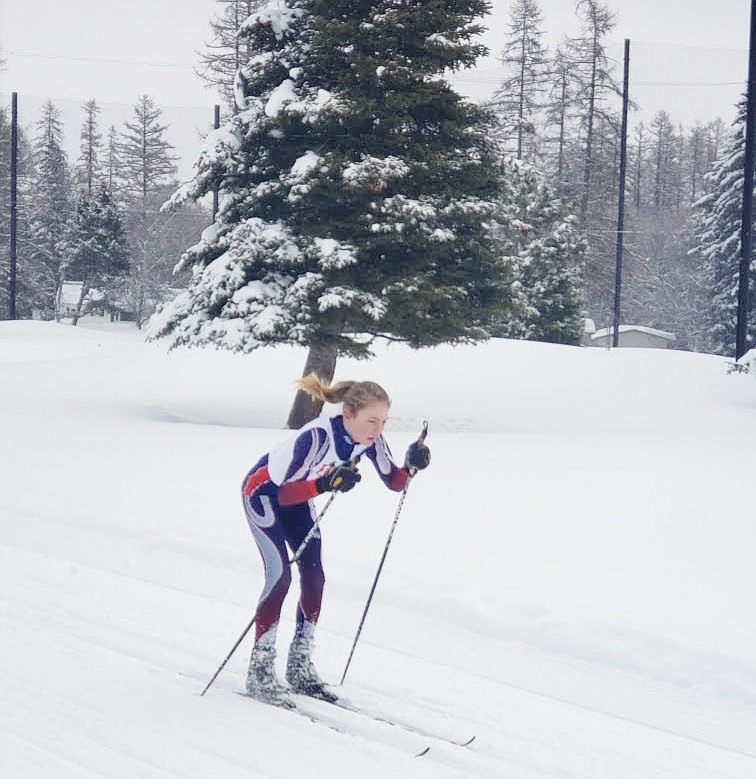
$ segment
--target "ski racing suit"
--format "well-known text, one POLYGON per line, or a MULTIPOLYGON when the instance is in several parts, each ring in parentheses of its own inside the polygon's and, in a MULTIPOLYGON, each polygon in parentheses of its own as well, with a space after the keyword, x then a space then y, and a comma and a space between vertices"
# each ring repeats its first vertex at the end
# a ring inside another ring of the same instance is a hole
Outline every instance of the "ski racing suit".
MULTIPOLYGON (((291 573, 286 545, 293 551, 297 549, 313 526, 316 515, 312 499, 319 494, 316 480, 334 466, 362 456, 369 457, 386 486, 395 491, 403 490, 409 477, 408 469, 397 467, 382 434, 369 446, 358 444, 349 435, 344 427, 342 415, 330 416, 324 414, 300 428, 296 435, 276 447, 258 461, 245 477, 242 486, 242 498, 247 521, 262 556, 266 580, 256 611, 256 645, 266 646, 274 644, 282 605, 291 583, 291 573)), ((317 531, 297 562, 300 575, 300 595, 296 617, 296 636, 311 639, 319 616, 325 579, 321 559, 321 540, 317 531)))

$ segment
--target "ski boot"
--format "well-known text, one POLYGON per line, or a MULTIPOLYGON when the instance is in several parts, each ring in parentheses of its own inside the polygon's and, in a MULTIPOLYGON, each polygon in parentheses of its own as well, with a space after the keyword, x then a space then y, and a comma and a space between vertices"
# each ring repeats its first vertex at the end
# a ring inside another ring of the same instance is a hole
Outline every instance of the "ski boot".
POLYGON ((312 646, 312 640, 296 636, 290 647, 287 663, 286 678, 293 692, 334 703, 338 700, 337 696, 325 689, 325 684, 317 673, 311 660, 312 646))
POLYGON ((295 708, 295 703, 291 700, 287 688, 280 684, 275 673, 275 661, 276 653, 274 647, 267 647, 255 646, 253 649, 246 681, 246 694, 251 697, 262 702, 286 708, 295 708))

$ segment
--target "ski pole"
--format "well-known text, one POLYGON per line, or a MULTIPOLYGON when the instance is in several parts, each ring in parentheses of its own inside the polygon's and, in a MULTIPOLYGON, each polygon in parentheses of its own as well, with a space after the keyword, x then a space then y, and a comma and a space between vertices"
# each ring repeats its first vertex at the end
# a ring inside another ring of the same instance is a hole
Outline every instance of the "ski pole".
MULTIPOLYGON (((409 477, 402 492, 389 533, 371 588, 368 597, 348 658, 346 665, 339 684, 343 684, 365 621, 388 551, 411 481, 417 471, 414 467, 409 470, 409 477)), ((428 423, 425 421, 420 435, 417 440, 417 444, 423 444, 428 431, 428 423)))
MULTIPOLYGON (((319 525, 335 497, 336 493, 332 492, 323 508, 314 521, 312 527, 290 559, 288 561, 287 566, 290 567, 301 557, 310 541, 318 531, 319 525)), ((218 668, 203 690, 200 695, 204 696, 207 691, 221 672, 251 629, 257 620, 257 611, 255 613, 218 668)))

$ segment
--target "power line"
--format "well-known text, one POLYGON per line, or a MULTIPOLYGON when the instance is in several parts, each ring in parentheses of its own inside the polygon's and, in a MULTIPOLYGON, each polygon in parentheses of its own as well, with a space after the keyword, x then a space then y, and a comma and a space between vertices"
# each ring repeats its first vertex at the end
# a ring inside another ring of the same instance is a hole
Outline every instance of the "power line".
POLYGON ((715 87, 720 86, 731 86, 744 85, 746 80, 741 81, 725 82, 664 82, 660 81, 646 82, 634 82, 634 86, 677 86, 686 87, 711 86, 715 87))
MULTIPOLYGON (((742 85, 745 81, 721 82, 709 82, 655 81, 651 82, 631 81, 631 85, 636 86, 715 86, 727 86, 742 85)), ((460 76, 455 74, 450 80, 462 82, 499 84, 503 81, 503 77, 489 76, 460 76)))
POLYGON ((12 56, 26 58, 35 58, 39 59, 87 62, 91 62, 137 66, 142 66, 190 69, 195 67, 193 64, 135 60, 111 58, 89 57, 73 56, 57 54, 47 54, 28 52, 5 51, 3 56, 12 56))

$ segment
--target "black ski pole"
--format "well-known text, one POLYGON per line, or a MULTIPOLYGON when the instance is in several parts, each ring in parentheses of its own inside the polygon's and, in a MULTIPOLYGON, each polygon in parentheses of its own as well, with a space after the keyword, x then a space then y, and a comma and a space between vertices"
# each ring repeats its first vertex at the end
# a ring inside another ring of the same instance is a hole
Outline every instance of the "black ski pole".
MULTIPOLYGON (((346 665, 339 684, 343 684, 365 621, 388 551, 411 481, 416 472, 416 469, 410 469, 408 480, 402 492, 388 536, 370 591, 368 597, 348 658, 346 665)), ((421 445, 424 441, 428 431, 428 423, 425 421, 420 435, 416 441, 421 445)))
MULTIPOLYGON (((321 521, 336 496, 336 492, 332 492, 323 508, 314 521, 312 527, 290 559, 288 561, 288 567, 294 564, 301 556, 304 552, 309 542, 317 532, 321 521)), ((200 695, 204 696, 207 691, 221 672, 251 629, 257 620, 257 611, 255 613, 218 668, 203 690, 200 695)))

